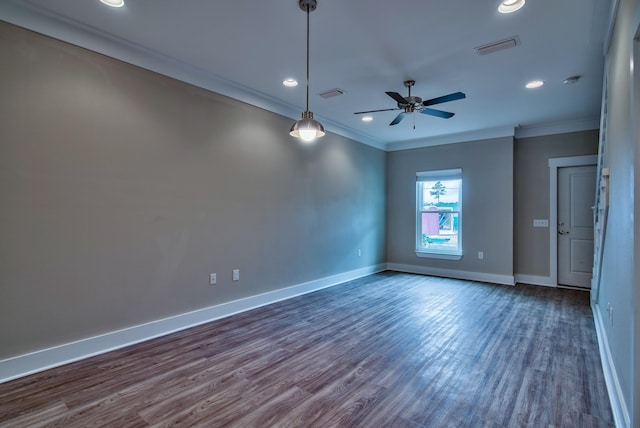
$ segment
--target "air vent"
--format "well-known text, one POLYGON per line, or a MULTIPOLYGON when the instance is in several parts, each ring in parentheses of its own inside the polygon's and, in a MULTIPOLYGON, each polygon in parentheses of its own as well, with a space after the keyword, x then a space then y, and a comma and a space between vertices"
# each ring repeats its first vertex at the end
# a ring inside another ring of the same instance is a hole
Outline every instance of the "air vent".
POLYGON ((347 92, 343 90, 338 88, 336 88, 321 93, 319 94, 321 97, 326 99, 329 98, 335 97, 343 94, 347 92))
POLYGON ((507 49, 512 48, 520 44, 519 36, 514 36, 507 39, 502 40, 481 46, 475 48, 476 53, 481 56, 490 54, 499 51, 507 49))

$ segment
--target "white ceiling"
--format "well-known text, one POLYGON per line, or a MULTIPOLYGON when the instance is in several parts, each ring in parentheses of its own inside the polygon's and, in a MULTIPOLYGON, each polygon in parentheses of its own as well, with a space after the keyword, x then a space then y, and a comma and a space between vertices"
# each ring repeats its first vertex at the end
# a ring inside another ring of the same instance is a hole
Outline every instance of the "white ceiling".
MULTIPOLYGON (((598 125, 604 63, 603 52, 610 9, 610 0, 528 0, 522 9, 509 15, 497 12, 498 0, 401 0, 378 2, 367 0, 318 0, 318 9, 311 13, 311 70, 310 111, 331 131, 388 150, 424 145, 469 136, 491 136, 521 129, 588 129, 598 125), (373 113, 374 122, 364 123, 355 111, 390 108, 397 106, 384 92, 391 91, 406 95, 403 80, 416 80, 412 94, 427 99, 458 91, 466 92, 467 98, 433 107, 457 113, 449 120, 415 113, 396 126, 388 126, 398 111, 373 113), (475 47, 517 35, 522 43, 517 47, 484 56, 476 55, 475 47), (343 89, 346 94, 325 100, 317 94, 335 88, 343 89), (523 84, 532 79, 542 79, 547 83, 537 90, 526 90, 523 84), (563 85, 564 78, 581 74, 581 80, 573 85, 563 85)), ((305 73, 306 17, 295 0, 127 0, 123 8, 110 8, 95 0, 4 0, 0 6, 0 19, 190 82, 298 120, 305 106, 305 73), (282 80, 292 76, 302 83, 295 88, 283 87, 282 80)))

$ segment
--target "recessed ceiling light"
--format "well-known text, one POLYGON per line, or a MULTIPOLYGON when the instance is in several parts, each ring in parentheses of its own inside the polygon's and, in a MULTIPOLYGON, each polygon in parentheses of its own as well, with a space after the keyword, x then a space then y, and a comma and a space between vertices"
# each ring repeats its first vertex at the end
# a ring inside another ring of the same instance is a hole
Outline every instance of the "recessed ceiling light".
POLYGON ((120 7, 124 6, 124 0, 100 0, 102 3, 112 7, 120 7))
POLYGON ((291 78, 288 78, 283 81, 283 85, 289 87, 294 87, 298 85, 298 83, 295 79, 291 78))
POLYGON ((526 88, 531 89, 538 88, 544 85, 544 81, 540 80, 535 80, 528 82, 525 86, 526 88))
POLYGON ((373 117, 371 116, 363 116, 361 120, 365 122, 371 122, 373 119, 373 117))
POLYGON ((503 0, 498 8, 499 13, 511 13, 516 11, 523 7, 525 3, 525 0, 503 0))

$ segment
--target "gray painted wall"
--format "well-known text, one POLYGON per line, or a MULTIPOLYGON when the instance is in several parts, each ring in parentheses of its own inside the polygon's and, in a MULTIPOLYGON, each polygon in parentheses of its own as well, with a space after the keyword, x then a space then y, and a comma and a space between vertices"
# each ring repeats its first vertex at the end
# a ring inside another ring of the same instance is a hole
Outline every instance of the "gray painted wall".
POLYGON ((515 140, 514 160, 515 164, 515 210, 514 214, 515 220, 514 240, 515 244, 514 261, 515 273, 520 274, 542 276, 550 276, 549 256, 549 228, 536 228, 532 226, 533 219, 549 219, 550 186, 549 177, 549 159, 554 158, 597 154, 599 137, 599 130, 588 131, 519 139, 515 140))
POLYGON ((0 359, 233 300, 385 262, 385 152, 330 134, 315 144, 306 146, 288 136, 292 120, 37 34, 0 22, 0 243, 0 359), (208 273, 218 273, 218 286, 208 286, 208 273), (231 282, 231 270, 240 268, 240 282, 231 282))
MULTIPOLYGON (((634 414, 640 407, 640 374, 634 368, 634 357, 637 365, 638 354, 634 356, 634 346, 640 333, 634 330, 634 324, 638 326, 639 307, 634 305, 634 297, 637 301, 640 287, 634 274, 634 230, 639 226, 633 214, 639 200, 634 200, 634 173, 637 174, 637 167, 634 163, 634 151, 638 150, 634 143, 633 127, 638 118, 630 115, 632 93, 630 67, 632 48, 632 40, 637 29, 640 10, 640 0, 620 0, 612 41, 607 57, 609 81, 608 86, 608 120, 606 136, 605 166, 610 168, 610 205, 602 269, 602 280, 596 308, 604 322, 605 332, 613 363, 630 419, 630 426, 640 426, 640 414, 634 414), (606 311, 608 302, 613 306, 613 322, 609 323, 606 311)), ((636 57, 635 62, 637 68, 639 63, 636 57)))
POLYGON ((513 276, 513 138, 496 139, 422 148, 388 153, 387 162, 387 262, 392 263, 502 275, 513 276), (416 218, 415 185, 416 171, 462 168, 463 172, 462 224, 463 228, 463 257, 460 261, 420 258, 415 255, 415 230, 416 218), (477 256, 478 251, 484 251, 484 260, 479 260, 477 256))

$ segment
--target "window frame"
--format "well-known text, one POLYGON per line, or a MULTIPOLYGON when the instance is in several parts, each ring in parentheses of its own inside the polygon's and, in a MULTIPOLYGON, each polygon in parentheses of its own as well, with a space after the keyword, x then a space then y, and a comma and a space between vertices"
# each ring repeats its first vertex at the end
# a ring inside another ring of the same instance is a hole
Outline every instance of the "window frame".
POLYGON ((415 252, 418 257, 453 260, 459 260, 463 257, 462 234, 462 225, 463 221, 462 208, 462 194, 463 180, 461 167, 453 169, 424 171, 416 172, 416 218, 415 241, 415 252), (458 217, 458 229, 457 233, 458 247, 456 250, 446 250, 441 248, 431 249, 427 248, 422 245, 422 217, 423 213, 440 213, 448 214, 457 213, 458 217), (423 209, 424 198, 423 197, 423 183, 435 181, 447 181, 450 180, 459 180, 458 197, 458 210, 453 210, 449 209, 445 210, 431 210, 427 211, 423 209))

